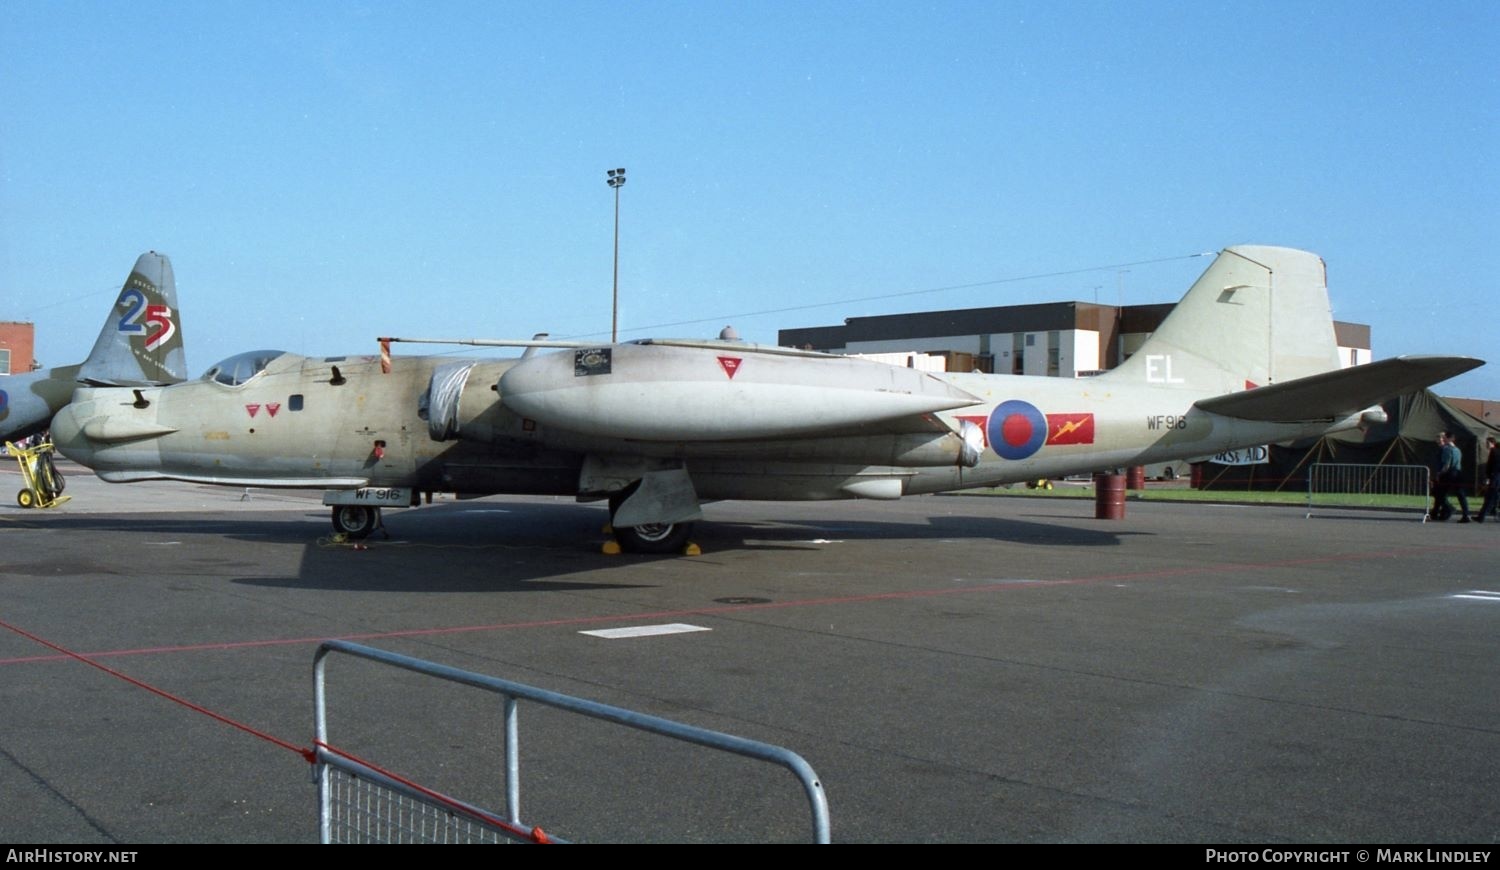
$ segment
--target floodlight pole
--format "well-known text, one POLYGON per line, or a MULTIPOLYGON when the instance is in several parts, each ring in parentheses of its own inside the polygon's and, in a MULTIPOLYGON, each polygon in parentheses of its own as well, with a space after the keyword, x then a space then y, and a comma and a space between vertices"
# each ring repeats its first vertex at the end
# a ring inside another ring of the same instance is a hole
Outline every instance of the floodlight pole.
POLYGON ((618 343, 618 277, 619 243, 619 190, 626 181, 625 168, 620 168, 607 170, 607 184, 615 191, 614 216, 614 247, 613 270, 612 314, 611 343, 618 343))

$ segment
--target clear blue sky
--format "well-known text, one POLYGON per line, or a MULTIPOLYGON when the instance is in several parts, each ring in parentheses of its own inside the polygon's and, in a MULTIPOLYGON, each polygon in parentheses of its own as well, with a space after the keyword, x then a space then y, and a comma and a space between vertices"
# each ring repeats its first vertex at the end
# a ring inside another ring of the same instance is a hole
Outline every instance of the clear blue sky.
POLYGON ((1054 300, 1174 302, 1208 261, 1187 255, 1244 242, 1315 250, 1327 260, 1336 317, 1372 324, 1376 355, 1458 353, 1497 359, 1441 391, 1500 399, 1500 168, 1500 2, 1375 3, 667 2, 624 3, 378 2, 8 2, 0 16, 0 319, 35 320, 43 363, 72 363, 84 357, 127 270, 141 250, 165 251, 175 264, 193 373, 234 352, 265 346, 317 354, 373 352, 377 334, 510 337, 608 335, 613 202, 604 170, 623 165, 620 283, 622 336, 712 334, 731 321, 747 339, 774 343, 777 328, 831 324, 853 315, 1054 300), (983 282, 987 285, 890 299, 868 297, 983 282))

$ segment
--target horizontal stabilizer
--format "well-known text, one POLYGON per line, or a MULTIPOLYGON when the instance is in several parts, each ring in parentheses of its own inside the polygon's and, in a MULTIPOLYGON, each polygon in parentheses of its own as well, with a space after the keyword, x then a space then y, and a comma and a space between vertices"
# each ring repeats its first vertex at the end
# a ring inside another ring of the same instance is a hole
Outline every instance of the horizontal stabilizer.
POLYGON ((1483 365, 1484 361, 1468 357, 1403 356, 1198 401, 1194 404, 1202 410, 1228 417, 1265 422, 1298 422, 1342 418, 1393 397, 1424 388, 1483 365))

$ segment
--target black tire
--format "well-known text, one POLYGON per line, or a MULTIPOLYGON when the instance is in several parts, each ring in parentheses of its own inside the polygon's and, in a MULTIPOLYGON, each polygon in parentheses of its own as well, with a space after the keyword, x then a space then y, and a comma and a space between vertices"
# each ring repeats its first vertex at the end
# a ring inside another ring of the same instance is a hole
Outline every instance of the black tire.
POLYGON ((18 492, 17 499, 18 505, 23 508, 32 508, 36 506, 36 495, 29 489, 22 489, 18 492))
POLYGON ((693 528, 693 523, 676 523, 674 524, 651 524, 629 527, 614 526, 614 535, 622 550, 628 552, 646 554, 662 554, 681 553, 687 544, 693 528))
POLYGON ((624 552, 646 554, 663 554, 680 553, 686 545, 692 530, 692 523, 668 524, 664 523, 625 527, 615 524, 614 519, 618 510, 623 503, 640 486, 638 481, 609 496, 609 510, 614 537, 624 552))
POLYGON ((63 476, 57 470, 50 454, 45 452, 39 456, 36 469, 36 481, 40 490, 50 498, 54 498, 62 493, 65 487, 63 476))
POLYGON ((332 509, 332 523, 335 530, 354 540, 360 540, 369 536, 379 526, 379 509, 360 505, 335 505, 332 509))

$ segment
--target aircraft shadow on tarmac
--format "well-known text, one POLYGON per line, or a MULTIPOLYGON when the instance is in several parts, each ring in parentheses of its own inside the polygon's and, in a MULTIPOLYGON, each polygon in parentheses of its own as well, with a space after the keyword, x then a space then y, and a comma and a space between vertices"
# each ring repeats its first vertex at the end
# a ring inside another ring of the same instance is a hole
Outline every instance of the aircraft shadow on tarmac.
MULTIPOLYGON (((441 505, 410 513, 392 512, 386 517, 391 539, 375 534, 364 551, 308 544, 296 576, 237 578, 234 582, 261 586, 403 592, 504 591, 549 591, 636 588, 662 584, 640 582, 641 574, 611 569, 655 562, 678 562, 681 556, 602 555, 604 510, 592 505, 487 502, 482 505, 441 505)), ((883 522, 839 521, 824 525, 781 521, 751 522, 713 521, 710 508, 710 521, 698 525, 693 539, 704 550, 700 560, 739 551, 803 551, 818 547, 817 541, 958 540, 1046 546, 1117 546, 1123 535, 1140 533, 977 516, 938 516, 918 522, 883 522)), ((696 560, 690 558, 680 564, 689 571, 696 560)))
MULTIPOLYGON (((231 582, 265 587, 398 592, 508 591, 554 591, 643 587, 640 573, 609 570, 624 566, 678 560, 681 556, 603 555, 605 512, 601 504, 483 501, 386 511, 388 538, 378 531, 359 549, 333 541, 325 510, 319 506, 291 513, 219 513, 198 518, 175 515, 58 515, 12 520, 31 527, 84 532, 140 532, 200 543, 204 554, 193 559, 207 573, 221 572, 231 582), (227 542, 303 547, 296 574, 241 576, 241 572, 258 564, 233 548, 212 548, 215 537, 227 542)), ((707 521, 697 525, 694 536, 707 558, 734 552, 796 551, 817 548, 820 541, 964 541, 1026 546, 1067 547, 1117 546, 1123 536, 1143 533, 1111 528, 1081 528, 1068 522, 1079 517, 1059 517, 1059 522, 974 515, 940 515, 904 522, 831 519, 827 524, 777 520, 775 505, 766 505, 766 521, 719 521, 710 506, 707 521)))
POLYGON ((834 539, 848 541, 887 540, 931 541, 936 540, 992 541, 1000 543, 1071 547, 1118 546, 1122 537, 1145 533, 1119 530, 1087 529, 1036 521, 980 516, 933 516, 920 523, 837 521, 821 524, 778 521, 762 523, 709 522, 699 526, 695 539, 705 548, 758 550, 777 549, 787 550, 804 549, 813 541, 834 539))
MULTIPOLYGON (((1123 536, 1143 533, 1110 528, 1080 528, 1072 524, 978 515, 937 515, 913 521, 867 521, 840 519, 825 523, 778 519, 776 504, 765 505, 765 520, 738 521, 716 518, 711 504, 706 512, 707 519, 697 524, 692 538, 709 554, 734 550, 805 550, 814 540, 940 540, 951 539, 1069 547, 1117 546, 1123 536)), ((392 536, 413 545, 441 546, 450 545, 574 552, 595 557, 606 537, 603 528, 606 518, 602 505, 486 502, 469 505, 457 504, 433 506, 412 512, 388 512, 386 519, 392 536)), ((670 559, 676 556, 644 557, 637 554, 620 557, 633 560, 670 559)), ((382 543, 378 534, 371 538, 372 545, 382 543)), ((1056 518, 1069 522, 1078 516, 1056 518)))

